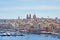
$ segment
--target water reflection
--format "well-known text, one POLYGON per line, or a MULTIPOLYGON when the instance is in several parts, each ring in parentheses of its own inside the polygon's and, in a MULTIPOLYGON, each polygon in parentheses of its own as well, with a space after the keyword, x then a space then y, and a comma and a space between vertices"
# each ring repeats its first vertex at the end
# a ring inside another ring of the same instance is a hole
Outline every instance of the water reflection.
POLYGON ((58 39, 60 39, 60 36, 57 36, 58 39))

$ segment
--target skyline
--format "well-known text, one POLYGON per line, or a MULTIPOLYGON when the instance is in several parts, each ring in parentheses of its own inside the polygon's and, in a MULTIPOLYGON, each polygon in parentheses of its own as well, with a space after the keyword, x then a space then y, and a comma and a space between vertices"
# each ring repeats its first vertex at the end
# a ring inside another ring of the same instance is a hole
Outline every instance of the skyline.
POLYGON ((19 16, 22 18, 26 18, 27 13, 28 14, 33 14, 31 15, 36 14, 37 17, 45 17, 49 16, 51 18, 55 18, 56 17, 60 18, 60 0, 0 0, 0 19, 15 19, 19 16))

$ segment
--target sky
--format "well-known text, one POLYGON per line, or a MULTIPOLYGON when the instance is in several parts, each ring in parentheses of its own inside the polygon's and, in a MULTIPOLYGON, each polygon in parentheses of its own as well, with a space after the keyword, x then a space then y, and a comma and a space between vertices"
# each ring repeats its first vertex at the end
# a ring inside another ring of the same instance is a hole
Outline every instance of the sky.
POLYGON ((51 18, 55 18, 56 17, 60 18, 60 0, 0 0, 0 19, 14 19, 18 18, 19 15, 21 19, 22 18, 26 18, 27 13, 28 14, 32 14, 32 17, 35 13, 37 17, 45 17, 49 16, 51 18))

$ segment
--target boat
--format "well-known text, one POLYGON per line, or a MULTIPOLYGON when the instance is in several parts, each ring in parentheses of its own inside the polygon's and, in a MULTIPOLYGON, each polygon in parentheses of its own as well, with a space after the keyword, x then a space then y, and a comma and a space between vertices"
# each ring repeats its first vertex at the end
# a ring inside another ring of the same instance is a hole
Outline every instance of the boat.
POLYGON ((19 32, 12 32, 6 31, 8 32, 0 31, 0 36, 24 36, 23 33, 19 32))
POLYGON ((4 33, 3 34, 2 36, 6 36, 8 34, 4 33))

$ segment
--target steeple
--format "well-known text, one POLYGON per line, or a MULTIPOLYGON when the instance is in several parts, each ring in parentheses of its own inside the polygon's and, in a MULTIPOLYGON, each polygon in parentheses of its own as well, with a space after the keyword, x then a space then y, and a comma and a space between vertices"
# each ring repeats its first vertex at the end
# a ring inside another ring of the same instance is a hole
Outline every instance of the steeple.
POLYGON ((34 13, 33 17, 34 21, 36 19, 36 15, 34 13))
POLYGON ((27 19, 31 19, 31 14, 28 15, 28 13, 26 17, 27 19))
POLYGON ((26 17, 28 20, 28 13, 26 17))
POLYGON ((19 15, 18 17, 18 21, 20 19, 19 15))

